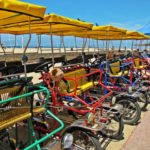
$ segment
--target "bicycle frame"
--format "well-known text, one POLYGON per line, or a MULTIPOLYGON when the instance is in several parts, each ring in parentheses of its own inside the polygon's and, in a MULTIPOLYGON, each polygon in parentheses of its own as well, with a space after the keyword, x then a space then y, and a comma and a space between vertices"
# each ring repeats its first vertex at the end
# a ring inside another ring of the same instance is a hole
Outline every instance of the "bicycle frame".
MULTIPOLYGON (((94 68, 90 69, 94 72, 90 73, 88 73, 84 75, 79 76, 81 77, 74 78, 64 77, 65 79, 69 81, 69 80, 74 81, 75 85, 75 88, 73 93, 70 94, 68 93, 58 95, 62 98, 66 96, 71 97, 76 99, 83 105, 85 109, 77 109, 73 107, 69 107, 65 106, 62 102, 57 102, 57 94, 58 94, 57 92, 59 87, 57 86, 51 87, 50 82, 52 81, 49 73, 45 73, 43 74, 42 72, 42 77, 39 79, 42 79, 46 84, 51 93, 52 97, 52 106, 62 106, 67 109, 82 115, 84 115, 89 112, 93 112, 93 114, 98 107, 102 107, 102 102, 108 97, 112 94, 112 91, 105 86, 105 85, 101 83, 102 72, 98 69, 92 69, 94 68), (92 104, 88 104, 85 100, 79 97, 79 95, 77 95, 78 83, 78 82, 81 78, 85 78, 95 74, 99 74, 100 75, 100 79, 98 81, 98 85, 102 87, 102 88, 106 88, 109 92, 97 101, 96 101, 92 104)), ((54 114, 57 114, 56 110, 54 110, 54 114)))

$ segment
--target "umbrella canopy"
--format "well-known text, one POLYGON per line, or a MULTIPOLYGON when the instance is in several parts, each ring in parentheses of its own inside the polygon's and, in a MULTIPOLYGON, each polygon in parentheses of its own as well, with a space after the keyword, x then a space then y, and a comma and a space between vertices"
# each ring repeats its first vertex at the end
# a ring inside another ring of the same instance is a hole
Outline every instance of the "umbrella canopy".
POLYGON ((105 26, 93 26, 92 30, 80 31, 72 32, 74 31, 69 32, 65 32, 59 33, 61 32, 55 32, 56 35, 60 35, 61 34, 65 36, 74 36, 84 38, 88 38, 99 39, 104 40, 115 39, 119 39, 117 38, 121 39, 126 33, 126 30, 125 29, 121 29, 113 26, 107 25, 105 26))
POLYGON ((43 18, 46 9, 45 7, 32 4, 23 2, 16 0, 0 0, 0 21, 0 27, 4 27, 15 24, 23 22, 28 22, 30 20, 38 20, 43 18))
POLYGON ((127 40, 143 40, 150 39, 150 36, 145 35, 142 33, 135 31, 128 31, 126 34, 126 35, 124 39, 127 40))
MULTIPOLYGON (((31 27, 30 25, 31 31, 31 33, 41 34, 45 34, 50 32, 50 26, 52 26, 52 32, 64 32, 75 31, 90 30, 92 28, 93 24, 77 20, 73 19, 58 15, 54 14, 49 14, 51 15, 45 15, 43 20, 41 21, 32 22, 31 27)), ((0 27, 0 32, 3 33, 20 34, 28 34, 29 30, 28 29, 29 24, 27 23, 18 23, 16 24, 10 25, 4 28, 5 27, 0 27)))
MULTIPOLYGON (((102 26, 101 29, 99 26, 99 30, 90 31, 84 32, 85 31, 81 32, 65 32, 62 34, 66 35, 75 36, 85 38, 90 38, 102 40, 143 40, 150 39, 150 36, 145 35, 136 31, 127 31, 123 29, 119 30, 119 27, 118 29, 113 27, 111 31, 111 27, 110 30, 108 26, 106 28, 102 26), (95 32, 96 31, 98 32, 95 32)), ((60 34, 59 32, 58 34, 60 34)))

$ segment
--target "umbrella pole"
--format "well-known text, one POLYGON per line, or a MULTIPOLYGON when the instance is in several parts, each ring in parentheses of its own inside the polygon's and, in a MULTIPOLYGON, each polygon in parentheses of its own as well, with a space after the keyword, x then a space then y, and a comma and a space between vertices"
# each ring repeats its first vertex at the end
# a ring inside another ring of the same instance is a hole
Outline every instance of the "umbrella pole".
POLYGON ((41 35, 40 34, 36 37, 38 37, 38 46, 37 53, 39 53, 39 50, 42 55, 41 44, 41 35))
POLYGON ((83 63, 84 65, 85 61, 85 57, 84 50, 86 45, 87 39, 86 37, 85 39, 83 38, 82 53, 83 63))
POLYGON ((14 46, 12 51, 13 53, 13 56, 15 51, 16 45, 16 34, 15 36, 15 41, 14 46))
POLYGON ((121 51, 122 41, 121 39, 119 47, 119 51, 121 51))
MULTIPOLYGON (((145 45, 145 49, 148 49, 148 45, 147 45, 145 45)), ((148 40, 146 40, 146 43, 148 44, 148 40)))
POLYGON ((78 53, 79 53, 77 47, 76 36, 74 38, 74 47, 77 52, 78 53))
MULTIPOLYGON (((147 46, 147 51, 149 48, 149 43, 147 46)), ((147 42, 149 41, 148 39, 147 42)))
POLYGON ((51 44, 52 56, 52 63, 54 66, 54 53, 53 42, 52 29, 52 24, 50 22, 50 40, 51 44))
POLYGON ((96 42, 97 40, 97 44, 98 54, 99 52, 99 43, 97 39, 96 42))
POLYGON ((127 55, 127 39, 126 42, 125 51, 125 55, 127 55))
POLYGON ((105 40, 101 40, 103 41, 103 48, 102 48, 104 52, 105 46, 105 40))
POLYGON ((142 49, 142 43, 143 41, 141 39, 140 44, 139 50, 141 51, 142 49))
POLYGON ((94 40, 92 40, 93 42, 94 53, 95 53, 95 49, 94 40))
POLYGON ((1 34, 0 37, 0 46, 4 54, 5 65, 6 67, 6 54, 4 46, 2 45, 1 34))
POLYGON ((64 41, 64 36, 61 36, 63 46, 64 50, 65 60, 66 63, 67 59, 66 57, 67 55, 65 44, 64 41))
POLYGON ((134 40, 132 40, 131 51, 132 49, 132 57, 133 55, 134 44, 134 40))
MULTIPOLYGON (((107 54, 109 50, 108 49, 108 40, 106 40, 106 72, 108 72, 107 68, 108 70, 108 61, 107 63, 108 59, 107 54)), ((105 72, 105 77, 104 80, 105 78, 104 84, 105 82, 105 86, 107 86, 107 74, 105 72)), ((104 89, 104 95, 107 94, 107 89, 104 89)))
POLYGON ((60 41, 59 50, 60 55, 61 54, 61 50, 62 44, 61 35, 60 37, 60 41))
POLYGON ((31 40, 31 25, 30 16, 29 19, 29 38, 27 43, 24 49, 24 51, 22 59, 24 67, 25 77, 27 81, 27 68, 26 64, 28 60, 28 58, 26 54, 26 52, 31 40))
POLYGON ((88 56, 90 52, 90 37, 89 39, 88 50, 88 56))

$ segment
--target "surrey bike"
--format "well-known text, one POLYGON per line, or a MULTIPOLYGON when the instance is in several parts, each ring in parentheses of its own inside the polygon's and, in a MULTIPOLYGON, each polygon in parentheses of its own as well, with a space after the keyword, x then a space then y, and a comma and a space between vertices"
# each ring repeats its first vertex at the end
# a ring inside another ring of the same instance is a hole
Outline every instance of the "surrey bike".
MULTIPOLYGON (((43 83, 51 92, 52 93, 51 100, 51 106, 52 106, 51 110, 56 114, 61 110, 57 108, 62 108, 64 113, 66 111, 76 120, 81 119, 86 115, 90 114, 90 116, 94 116, 91 118, 96 118, 97 115, 99 119, 95 123, 97 122, 102 128, 98 128, 101 130, 95 133, 105 136, 113 138, 117 138, 121 136, 122 134, 123 128, 123 124, 121 116, 119 110, 118 110, 114 107, 103 106, 103 103, 107 97, 109 97, 112 93, 113 92, 109 89, 106 90, 110 91, 106 95, 102 95, 99 97, 94 97, 90 94, 91 92, 90 90, 97 88, 97 85, 99 85, 104 89, 106 88, 102 83, 98 81, 94 81, 94 75, 99 74, 100 76, 101 72, 97 69, 91 69, 89 73, 89 69, 83 66, 79 66, 69 67, 71 66, 64 67, 64 74, 62 70, 55 68, 50 71, 51 66, 49 62, 46 62, 36 68, 36 72, 40 72, 41 74, 41 78, 44 82, 43 83), (114 122, 116 126, 113 128, 112 126, 114 122), (99 124, 104 124, 102 126, 99 124)), ((45 95, 44 94, 39 96, 42 97, 45 95)), ((63 117, 63 115, 60 116, 63 117)), ((67 122, 69 122, 68 119, 67 122)), ((95 127, 96 128, 97 124, 95 127)), ((93 127, 92 130, 94 129, 93 127)))

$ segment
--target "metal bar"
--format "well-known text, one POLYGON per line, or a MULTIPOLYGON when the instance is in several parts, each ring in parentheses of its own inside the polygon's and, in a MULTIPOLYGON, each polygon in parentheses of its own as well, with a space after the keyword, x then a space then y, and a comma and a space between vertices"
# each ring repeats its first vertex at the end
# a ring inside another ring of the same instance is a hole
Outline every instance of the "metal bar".
POLYGON ((15 41, 14 46, 12 51, 14 56, 14 52, 16 47, 16 34, 15 36, 15 41))
POLYGON ((94 39, 92 40, 93 42, 94 54, 95 52, 95 50, 94 39))
POLYGON ((89 41, 88 50, 88 55, 90 51, 90 46, 91 42, 90 44, 90 39, 89 37, 89 41))
POLYGON ((25 54, 30 43, 31 39, 31 25, 30 16, 29 19, 29 38, 24 50, 24 54, 25 54))
POLYGON ((51 44, 52 56, 52 63, 54 66, 55 61, 54 63, 55 60, 54 59, 54 53, 53 42, 52 29, 52 24, 50 22, 50 40, 51 44))
POLYGON ((36 141, 34 141, 36 142, 32 144, 24 149, 25 150, 29 150, 41 143, 49 138, 55 134, 60 131, 64 128, 64 123, 51 112, 48 110, 46 111, 48 115, 49 115, 57 121, 59 122, 60 126, 60 127, 56 129, 42 138, 36 141))
POLYGON ((34 86, 39 88, 40 88, 40 89, 33 92, 31 92, 20 95, 6 99, 7 100, 0 100, 0 104, 8 103, 9 102, 14 101, 18 99, 30 96, 34 94, 39 93, 45 91, 46 91, 47 95, 50 96, 49 90, 45 87, 39 86, 34 86))
POLYGON ((0 47, 2 48, 4 55, 5 63, 5 67, 6 65, 6 56, 5 49, 2 44, 1 33, 0 36, 0 47))
POLYGON ((84 50, 86 45, 87 39, 88 38, 83 38, 82 53, 83 63, 84 65, 85 61, 84 63, 85 57, 84 50))
POLYGON ((59 52, 61 55, 61 48, 62 46, 61 37, 60 35, 60 41, 59 52))
POLYGON ((131 51, 132 49, 132 57, 133 55, 134 44, 134 40, 132 40, 131 51))
POLYGON ((140 40, 140 45, 139 49, 141 52, 142 48, 142 42, 144 41, 140 40))
POLYGON ((25 78, 27 78, 27 66, 26 65, 27 59, 26 55, 25 55, 28 47, 31 40, 31 21, 29 16, 29 38, 27 43, 24 49, 23 58, 23 62, 25 75, 25 78))
POLYGON ((41 54, 42 54, 41 45, 41 35, 39 35, 41 34, 37 35, 38 41, 38 45, 37 52, 38 54, 40 50, 41 54))
POLYGON ((65 61, 67 61, 66 55, 67 57, 66 49, 64 41, 64 36, 61 36, 62 40, 62 44, 64 49, 65 61))
POLYGON ((76 35, 74 38, 74 46, 78 54, 77 42, 76 39, 76 35))
POLYGON ((122 42, 122 40, 120 40, 119 51, 121 50, 122 42))
POLYGON ((99 42, 99 40, 97 40, 97 43, 98 53, 100 53, 99 42))

